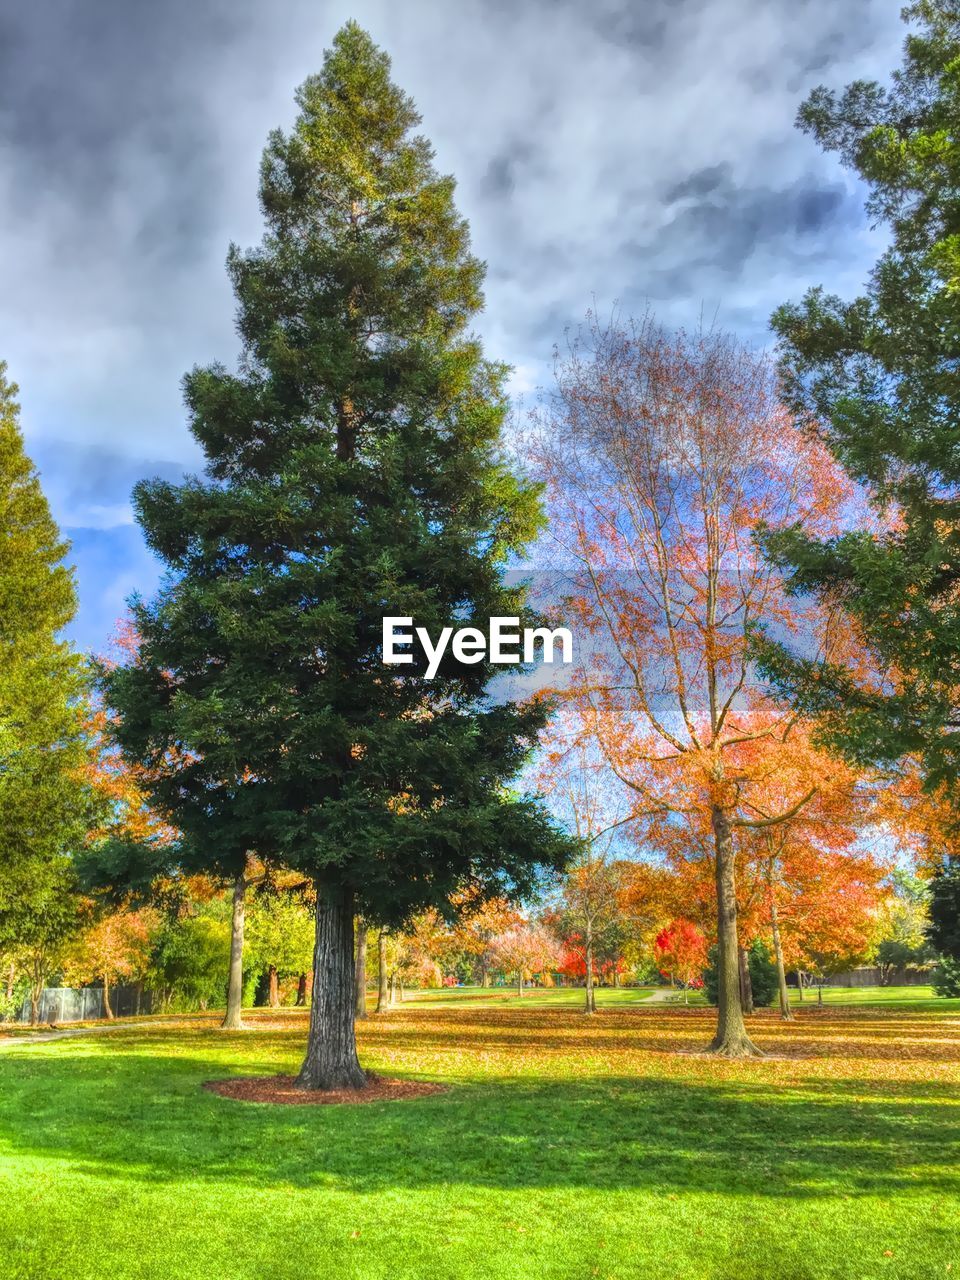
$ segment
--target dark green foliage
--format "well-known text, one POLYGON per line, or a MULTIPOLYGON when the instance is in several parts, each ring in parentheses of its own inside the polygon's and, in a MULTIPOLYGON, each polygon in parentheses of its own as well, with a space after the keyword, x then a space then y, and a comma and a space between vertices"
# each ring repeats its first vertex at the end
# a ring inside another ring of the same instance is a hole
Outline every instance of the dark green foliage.
POLYGON ((80 889, 114 905, 160 905, 173 910, 180 902, 176 882, 168 879, 173 876, 177 866, 178 849, 172 844, 150 843, 112 836, 78 849, 73 860, 80 889))
POLYGON ((960 997, 960 960, 952 957, 942 956, 932 973, 932 983, 936 996, 952 998, 960 997))
POLYGON ((767 535, 767 552, 790 574, 794 590, 841 602, 873 655, 873 672, 853 674, 845 667, 819 664, 766 641, 759 646, 766 670, 801 709, 819 717, 825 737, 857 762, 892 761, 910 753, 921 759, 931 786, 960 777, 960 724, 956 717, 960 628, 960 384, 955 373, 960 341, 960 85, 960 9, 955 0, 924 0, 904 12, 920 26, 907 40, 903 64, 888 89, 871 82, 855 82, 840 96, 822 87, 814 91, 800 110, 800 124, 869 186, 869 211, 891 231, 891 244, 872 273, 864 295, 849 303, 813 288, 801 303, 783 306, 774 316, 788 400, 821 433, 826 445, 882 516, 878 531, 865 528, 826 542, 811 540, 798 528, 767 535))
POLYGON ((776 967, 769 947, 760 939, 755 939, 748 951, 748 965, 750 976, 754 1007, 769 1007, 778 996, 778 979, 776 967))
POLYGON ((180 916, 167 919, 158 934, 151 957, 148 986, 159 993, 165 1007, 176 1007, 190 1010, 223 1004, 230 945, 230 926, 228 906, 216 899, 180 916))
POLYGON ((389 81, 389 60, 350 22, 297 96, 300 113, 290 134, 272 133, 261 167, 260 199, 268 230, 259 249, 229 251, 243 351, 236 374, 218 365, 194 369, 184 381, 191 429, 207 456, 206 475, 177 485, 151 480, 135 490, 136 516, 150 546, 170 568, 159 597, 133 605, 140 650, 136 661, 104 676, 125 751, 152 770, 152 800, 183 832, 182 856, 214 872, 235 873, 247 849, 316 877, 327 894, 346 895, 370 921, 399 921, 473 879, 497 893, 530 890, 542 865, 560 863, 566 849, 536 802, 509 794, 504 785, 523 763, 546 717, 543 705, 489 704, 485 689, 496 667, 445 660, 435 681, 426 681, 423 664, 387 668, 380 662, 383 615, 411 616, 430 631, 524 612, 522 590, 502 585, 502 567, 540 528, 538 494, 505 467, 500 437, 507 407, 503 367, 488 362, 467 327, 481 305, 482 264, 469 252, 468 228, 453 204, 453 180, 437 173, 413 103, 389 81))
POLYGON ((933 948, 943 957, 955 962, 960 962, 960 858, 954 855, 947 855, 930 881, 929 892, 929 924, 928 935, 933 948))
POLYGON ((46 955, 76 919, 76 905, 65 885, 73 883, 66 857, 80 845, 94 817, 93 795, 82 773, 87 750, 83 721, 86 708, 87 674, 82 661, 58 635, 74 615, 76 602, 71 570, 61 563, 68 549, 53 520, 34 467, 24 452, 15 385, 5 378, 5 365, 0 361, 0 950, 31 956, 31 963, 46 955), (61 892, 68 897, 62 909, 57 899, 61 892))
POLYGON ((718 970, 717 966, 718 954, 718 948, 715 944, 709 948, 707 955, 708 962, 703 974, 704 994, 709 1004, 717 1007, 718 1001, 718 970))
MULTIPOLYGON (((778 980, 776 967, 771 955, 771 951, 761 939, 756 939, 747 950, 747 960, 753 997, 754 1007, 767 1007, 772 1004, 778 993, 778 980)), ((717 946, 713 945, 708 952, 708 965, 703 975, 704 993, 709 1003, 716 1006, 718 1002, 717 946)))

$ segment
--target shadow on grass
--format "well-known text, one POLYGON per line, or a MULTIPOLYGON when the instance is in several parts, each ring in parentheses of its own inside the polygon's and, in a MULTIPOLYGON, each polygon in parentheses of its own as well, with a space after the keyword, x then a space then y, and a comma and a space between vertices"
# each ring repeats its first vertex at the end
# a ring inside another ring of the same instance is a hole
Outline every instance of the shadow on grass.
MULTIPOLYGON (((6 1056, 0 1066, 0 1157, 58 1159, 91 1174, 153 1182, 196 1178, 249 1186, 340 1187, 362 1192, 452 1184, 508 1188, 583 1187, 801 1198, 834 1193, 850 1196, 960 1189, 955 1159, 960 1139, 960 1114, 955 1087, 933 1082, 871 1085, 862 1079, 812 1080, 783 1087, 768 1081, 666 1080, 651 1075, 543 1081, 486 1079, 481 1083, 454 1083, 451 1092, 422 1100, 355 1107, 268 1107, 228 1101, 201 1091, 202 1080, 230 1075, 236 1060, 197 1056, 147 1037, 129 1054, 101 1044, 93 1054, 6 1056)), ((244 1057, 243 1074, 262 1074, 290 1068, 271 1051, 251 1045, 244 1057)))

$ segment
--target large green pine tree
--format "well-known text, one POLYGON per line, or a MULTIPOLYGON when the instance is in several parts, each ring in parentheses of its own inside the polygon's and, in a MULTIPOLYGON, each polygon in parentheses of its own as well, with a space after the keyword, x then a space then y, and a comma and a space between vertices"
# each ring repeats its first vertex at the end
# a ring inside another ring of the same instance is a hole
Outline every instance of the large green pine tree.
POLYGON ((894 761, 908 754, 922 760, 929 784, 955 786, 960 772, 960 6, 955 0, 923 0, 903 12, 918 27, 907 37, 904 62, 888 87, 859 80, 839 95, 821 86, 802 105, 799 123, 868 185, 871 217, 888 227, 892 237, 862 296, 848 302, 813 288, 801 303, 783 306, 774 316, 787 395, 793 407, 805 416, 877 511, 878 520, 827 542, 812 540, 799 527, 767 537, 768 552, 791 574, 793 587, 840 603, 873 658, 868 673, 816 661, 767 641, 761 647, 766 670, 801 707, 819 717, 825 736, 858 762, 894 761))
POLYGON ((267 230, 260 248, 228 255, 243 348, 239 370, 196 368, 185 381, 192 431, 207 455, 206 476, 183 484, 143 483, 134 492, 138 521, 170 572, 156 601, 134 603, 140 646, 136 662, 107 675, 107 693, 120 714, 123 746, 154 773, 153 796, 198 857, 220 870, 249 851, 311 874, 318 886, 313 994, 308 1050, 298 1081, 305 1088, 363 1087, 355 1046, 352 944, 354 912, 376 923, 396 923, 473 880, 493 892, 522 892, 567 848, 536 802, 507 791, 545 720, 542 705, 491 702, 487 689, 496 667, 445 660, 435 680, 425 680, 425 663, 386 667, 380 658, 384 615, 411 616, 435 636, 443 625, 486 624, 491 615, 526 615, 522 590, 504 586, 503 566, 539 528, 538 494, 505 467, 500 436, 507 408, 503 367, 487 361, 467 326, 480 309, 483 266, 470 252, 467 225, 455 208, 453 179, 438 175, 414 105, 390 80, 388 59, 355 23, 348 23, 297 97, 300 113, 289 135, 271 134, 261 167, 260 197, 267 230))
POLYGON ((34 467, 24 452, 16 385, 7 379, 5 363, 0 362, 0 949, 30 960, 35 971, 70 922, 70 853, 80 845, 92 815, 91 794, 84 772, 87 747, 83 729, 88 679, 84 663, 59 634, 75 615, 76 601, 72 572, 63 562, 68 549, 53 520, 34 467))

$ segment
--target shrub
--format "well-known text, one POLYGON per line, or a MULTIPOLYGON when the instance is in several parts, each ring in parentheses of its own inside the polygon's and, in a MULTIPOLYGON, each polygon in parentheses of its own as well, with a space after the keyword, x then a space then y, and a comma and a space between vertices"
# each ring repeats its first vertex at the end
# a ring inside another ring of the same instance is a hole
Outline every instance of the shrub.
POLYGON ((768 1007, 773 1003, 778 991, 778 980, 775 962, 766 943, 759 939, 755 939, 748 952, 748 964, 755 1007, 768 1007))
MULTIPOLYGON (((755 1007, 768 1007, 777 995, 778 982, 776 968, 766 944, 761 939, 755 939, 747 951, 748 964, 755 1007)), ((715 944, 708 952, 708 966, 704 973, 704 992, 709 1003, 716 1006, 718 1001, 717 948, 715 944)))
POLYGON ((948 957, 940 957, 932 976, 932 982, 936 995, 942 997, 960 997, 960 960, 948 957))

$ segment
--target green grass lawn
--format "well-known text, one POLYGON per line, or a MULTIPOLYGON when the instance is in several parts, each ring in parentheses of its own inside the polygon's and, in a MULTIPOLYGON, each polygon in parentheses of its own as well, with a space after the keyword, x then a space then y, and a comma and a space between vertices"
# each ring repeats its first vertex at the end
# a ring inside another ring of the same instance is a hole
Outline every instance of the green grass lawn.
POLYGON ((305 1023, 299 1011, 262 1016, 252 1031, 222 1034, 211 1025, 139 1027, 42 1044, 10 1043, 0 1049, 0 1277, 10 1280, 547 1280, 653 1278, 726 1280, 922 1280, 959 1274, 960 1015, 931 1000, 923 1010, 873 1006, 808 1010, 788 1026, 766 1011, 751 1020, 755 1037, 772 1056, 743 1065, 699 1056, 712 1024, 709 1011, 636 1002, 611 1005, 593 1020, 561 1002, 485 1005, 475 1002, 416 1001, 362 1027, 361 1057, 372 1069, 442 1081, 450 1091, 418 1100, 351 1107, 274 1107, 233 1102, 200 1089, 207 1079, 295 1070, 303 1048, 305 1023))
MULTIPOLYGON (((520 997, 515 984, 485 988, 474 986, 430 989, 406 992, 405 1003, 454 1004, 461 1007, 512 1005, 519 1001, 523 1007, 579 1008, 584 1002, 584 988, 567 987, 559 988, 526 987, 520 997)), ((627 1007, 649 999, 654 993, 654 987, 625 987, 617 988, 595 987, 597 1006, 610 1007, 627 1007)))
MULTIPOLYGON (((824 1004, 857 1006, 864 1005, 908 1005, 918 1007, 930 1007, 929 1002, 934 1001, 938 1009, 960 1009, 960 1001, 937 998, 931 985, 902 986, 851 988, 823 987, 823 1000, 824 1004)), ((805 991, 805 1003, 817 1003, 817 990, 805 991)), ((791 991, 791 997, 794 1007, 800 1008, 795 991, 791 991)))

